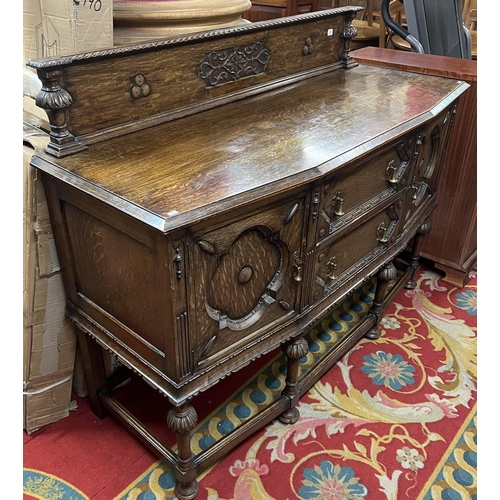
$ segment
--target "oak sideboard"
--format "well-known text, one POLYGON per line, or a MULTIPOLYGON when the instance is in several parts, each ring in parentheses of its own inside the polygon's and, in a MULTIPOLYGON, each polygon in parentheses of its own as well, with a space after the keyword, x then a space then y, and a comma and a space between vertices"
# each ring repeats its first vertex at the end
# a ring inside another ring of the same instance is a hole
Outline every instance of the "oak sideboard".
POLYGON ((36 104, 46 110, 50 121, 50 144, 31 159, 45 185, 67 297, 67 316, 76 324, 92 407, 100 418, 111 412, 172 467, 177 479, 176 494, 182 500, 195 498, 198 490, 197 476, 245 438, 275 418, 292 426, 300 416, 295 404, 303 393, 362 337, 378 338, 378 324, 387 305, 404 286, 412 287, 423 237, 431 229, 428 220, 435 207, 441 165, 459 97, 468 87, 466 82, 354 63, 348 52, 356 32, 351 23, 360 7, 344 7, 236 27, 55 58, 29 61, 43 83, 36 104), (197 423, 196 396, 280 345, 288 363, 283 392, 268 407, 201 453, 193 454, 189 435, 197 423), (309 352, 303 333, 361 285, 375 277, 377 285, 371 310, 340 344, 319 359, 306 376, 299 376, 299 362, 309 352), (176 436, 176 450, 164 445, 141 421, 112 397, 121 376, 106 377, 102 359, 102 348, 116 355, 127 370, 135 373, 167 398, 171 406, 164 419, 176 436))

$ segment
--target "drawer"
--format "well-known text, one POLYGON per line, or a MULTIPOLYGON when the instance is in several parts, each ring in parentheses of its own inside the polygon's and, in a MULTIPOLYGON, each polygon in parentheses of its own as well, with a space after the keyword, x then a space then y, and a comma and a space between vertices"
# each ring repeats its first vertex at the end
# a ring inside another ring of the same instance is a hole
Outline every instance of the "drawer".
POLYGON ((190 269, 193 286, 191 295, 194 306, 190 315, 196 319, 191 323, 190 336, 195 368, 205 367, 223 356, 232 355, 270 331, 274 327, 298 314, 300 295, 302 284, 302 253, 305 198, 297 198, 225 226, 193 235, 191 262, 196 263, 196 267, 190 269))
POLYGON ((405 139, 393 144, 381 154, 365 162, 343 175, 334 177, 326 181, 318 191, 317 196, 319 200, 319 212, 316 241, 320 241, 332 234, 341 230, 346 226, 364 215, 377 206, 384 203, 407 185, 411 169, 416 140, 416 136, 410 136, 405 139))
POLYGON ((316 246, 312 292, 312 300, 316 301, 335 290, 356 274, 362 273, 363 269, 383 253, 388 247, 396 243, 401 233, 402 225, 401 215, 404 208, 404 195, 393 202, 374 211, 368 220, 356 226, 351 226, 343 232, 334 235, 316 246))

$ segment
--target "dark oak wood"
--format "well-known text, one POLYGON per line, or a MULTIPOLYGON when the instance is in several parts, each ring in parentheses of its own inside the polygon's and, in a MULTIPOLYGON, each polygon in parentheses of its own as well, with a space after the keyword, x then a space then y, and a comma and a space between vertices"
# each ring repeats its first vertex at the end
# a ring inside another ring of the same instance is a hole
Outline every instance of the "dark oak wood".
MULTIPOLYGON (((154 47, 136 47, 65 59, 33 61, 44 84, 38 103, 51 107, 52 143, 32 159, 45 184, 68 301, 67 315, 77 326, 94 410, 101 418, 106 411, 120 419, 139 439, 171 465, 177 479, 176 494, 181 500, 193 499, 198 492, 197 476, 250 434, 277 417, 291 425, 300 417, 295 404, 308 388, 364 336, 377 338, 377 327, 389 302, 413 277, 428 220, 436 206, 437 188, 457 98, 468 88, 465 82, 353 63, 349 54, 353 19, 358 9, 345 7, 318 15, 310 14, 261 25, 244 33, 248 51, 230 51, 231 65, 246 54, 258 69, 260 63, 252 59, 265 31, 269 55, 267 68, 245 79, 215 83, 215 94, 195 91, 201 80, 195 70, 172 86, 177 97, 154 91, 134 103, 135 119, 126 111, 130 103, 118 105, 114 89, 124 76, 142 74, 147 82, 154 73, 172 74, 182 61, 193 61, 243 43, 239 29, 197 35, 190 43, 165 41, 154 47), (282 392, 266 408, 200 453, 194 454, 189 441, 197 422, 196 395, 280 345, 286 358, 287 373, 282 392), (168 398, 171 408, 164 420, 176 436, 177 452, 165 446, 144 424, 114 397, 116 387, 125 374, 104 378, 98 346, 111 352, 129 369, 168 398), (345 337, 303 374, 298 368, 309 347, 303 337, 307 329, 378 274, 374 306, 345 337), (94 90, 102 108, 97 110, 89 89, 97 80, 103 84, 94 90), (408 259, 401 254, 412 240, 414 244, 408 259), (57 100, 68 92, 73 102, 57 100), (170 73, 166 60, 175 66, 170 73)), ((134 82, 144 90, 144 79, 134 82)))
POLYGON ((467 82, 470 87, 459 99, 452 132, 444 161, 437 201, 439 206, 430 219, 432 230, 422 244, 421 255, 434 262, 436 267, 445 273, 444 281, 461 288, 468 282, 470 272, 477 260, 477 61, 457 58, 401 52, 376 48, 366 48, 351 52, 352 57, 360 63, 462 80, 467 82))

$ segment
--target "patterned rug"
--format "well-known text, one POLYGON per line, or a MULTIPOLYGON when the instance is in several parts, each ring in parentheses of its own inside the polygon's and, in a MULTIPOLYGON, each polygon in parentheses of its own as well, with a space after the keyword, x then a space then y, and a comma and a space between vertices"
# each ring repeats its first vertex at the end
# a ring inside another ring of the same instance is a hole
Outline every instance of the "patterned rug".
MULTIPOLYGON (((424 266, 417 275, 417 289, 400 292, 381 321, 382 336, 376 341, 364 339, 348 353, 300 399, 300 419, 291 427, 276 420, 254 434, 213 467, 201 474, 198 500, 278 500, 295 499, 356 500, 360 498, 388 500, 468 500, 477 498, 477 437, 476 394, 477 372, 476 353, 477 277, 475 273, 465 288, 458 289, 443 283, 435 272, 424 266)), ((86 484, 100 481, 97 476, 82 478, 68 468, 58 471, 56 462, 50 467, 43 467, 43 457, 35 459, 35 453, 25 453, 24 499, 61 500, 99 499, 104 500, 174 500, 174 478, 166 462, 149 457, 150 465, 137 474, 140 461, 118 480, 108 476, 106 486, 96 492, 86 484)), ((283 387, 284 358, 276 353, 244 384, 235 388, 231 395, 201 420, 192 436, 192 448, 196 454, 209 447, 222 436, 231 432, 278 397, 283 387)), ((316 360, 337 344, 368 311, 373 300, 374 284, 369 282, 327 317, 313 326, 307 334, 310 352, 301 362, 302 374, 310 369, 316 360)), ((84 470, 87 464, 76 456, 73 469, 84 470)))

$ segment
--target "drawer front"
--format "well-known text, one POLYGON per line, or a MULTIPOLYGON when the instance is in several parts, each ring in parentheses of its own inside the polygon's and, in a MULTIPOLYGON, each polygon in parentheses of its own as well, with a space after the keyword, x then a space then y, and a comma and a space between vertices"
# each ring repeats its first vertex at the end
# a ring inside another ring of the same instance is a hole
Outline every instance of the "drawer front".
POLYGON ((349 228, 323 242, 317 246, 315 254, 314 272, 312 290, 312 300, 316 301, 329 294, 355 275, 362 272, 364 268, 380 255, 389 246, 396 242, 401 233, 402 223, 401 215, 404 207, 404 196, 394 202, 376 211, 368 220, 354 228, 349 228))
POLYGON ((229 355, 241 349, 274 327, 297 314, 302 281, 302 260, 303 230, 305 199, 299 198, 221 228, 195 235, 191 261, 197 265, 190 271, 194 285, 192 296, 195 304, 190 336, 194 354, 194 367, 204 367, 225 355, 229 355))
POLYGON ((324 183, 321 190, 322 194, 320 202, 317 235, 316 241, 320 241, 343 228, 365 214, 378 205, 383 203, 407 185, 415 149, 416 138, 412 136, 391 145, 391 146, 383 153, 353 169, 346 174, 332 178, 324 183))

